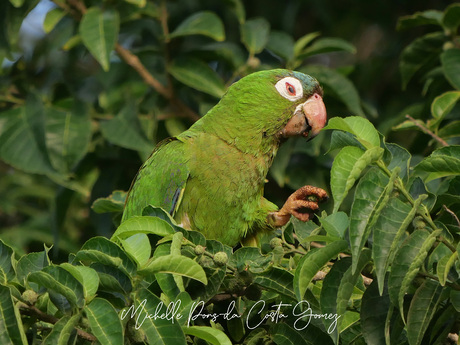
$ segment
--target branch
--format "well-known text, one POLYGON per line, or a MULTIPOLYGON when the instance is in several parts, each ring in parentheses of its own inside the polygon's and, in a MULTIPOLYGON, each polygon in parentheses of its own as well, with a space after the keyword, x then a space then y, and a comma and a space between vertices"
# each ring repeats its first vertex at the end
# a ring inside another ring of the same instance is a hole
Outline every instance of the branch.
MULTIPOLYGON (((123 47, 117 42, 115 46, 115 50, 122 60, 136 71, 144 81, 156 91, 171 102, 171 104, 175 110, 181 114, 177 117, 186 117, 195 122, 201 117, 179 100, 175 98, 171 89, 171 88, 166 87, 157 80, 147 69, 142 63, 138 57, 127 49, 123 47)), ((85 4, 80 0, 67 0, 69 6, 58 1, 52 1, 57 5, 73 16, 76 20, 80 20, 81 15, 84 15, 87 11, 85 4), (78 14, 72 9, 74 8, 79 12, 78 14)), ((162 19, 163 30, 166 30, 165 35, 165 40, 167 40, 167 35, 168 35, 166 23, 162 19)), ((162 12, 166 11, 165 6, 162 12)))
POLYGON ((456 214, 452 211, 445 205, 443 205, 443 207, 447 212, 453 216, 456 221, 458 226, 460 227, 460 221, 456 214))
POLYGON ((408 119, 412 122, 414 123, 414 125, 421 129, 424 133, 429 135, 437 141, 442 145, 445 146, 449 146, 449 144, 444 140, 430 130, 426 127, 416 121, 414 118, 407 114, 406 117, 408 119))
MULTIPOLYGON (((30 316, 35 317, 43 321, 48 323, 55 324, 60 320, 52 315, 47 314, 43 312, 34 306, 30 306, 24 303, 19 303, 19 307, 21 314, 30 316)), ((93 335, 80 329, 76 328, 77 334, 80 338, 93 342, 97 342, 97 338, 93 335)))

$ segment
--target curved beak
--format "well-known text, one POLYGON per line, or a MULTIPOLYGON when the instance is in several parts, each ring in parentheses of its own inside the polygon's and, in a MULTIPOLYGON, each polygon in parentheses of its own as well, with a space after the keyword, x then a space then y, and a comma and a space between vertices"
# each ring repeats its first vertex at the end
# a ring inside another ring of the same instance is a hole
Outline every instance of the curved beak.
POLYGON ((309 141, 318 134, 321 129, 325 126, 327 119, 327 114, 325 106, 321 96, 317 93, 315 93, 304 103, 299 105, 296 109, 293 115, 281 132, 281 136, 285 138, 296 136, 302 136, 307 137, 309 141))

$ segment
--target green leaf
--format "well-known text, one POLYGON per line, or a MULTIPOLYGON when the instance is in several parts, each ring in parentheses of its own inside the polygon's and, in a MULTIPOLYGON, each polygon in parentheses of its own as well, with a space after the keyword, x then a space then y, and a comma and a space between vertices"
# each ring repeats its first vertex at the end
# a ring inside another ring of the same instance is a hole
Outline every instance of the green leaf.
POLYGON ((270 24, 266 19, 262 18, 256 18, 245 21, 245 23, 241 25, 241 40, 246 47, 251 56, 259 53, 264 49, 268 42, 269 38, 270 28, 270 24))
POLYGON ((225 86, 223 81, 219 75, 207 64, 203 61, 191 58, 177 58, 171 64, 168 69, 172 76, 182 83, 194 89, 201 91, 218 98, 221 98, 225 92, 225 86))
POLYGON ((387 289, 382 293, 379 294, 378 283, 374 280, 364 293, 362 298, 361 313, 361 323, 363 336, 367 344, 381 345, 385 345, 385 322, 390 306, 390 302, 387 289))
POLYGON ((108 71, 110 64, 110 54, 114 47, 117 41, 120 22, 118 12, 109 10, 103 11, 97 7, 90 7, 83 16, 80 23, 79 30, 83 43, 88 49, 96 60, 100 63, 104 71, 108 71))
POLYGON ((37 284, 46 288, 50 294, 50 298, 56 306, 62 311, 68 311, 72 307, 80 308, 84 306, 85 301, 84 296, 84 292, 82 284, 67 271, 61 267, 55 265, 44 267, 42 271, 34 272, 28 275, 28 281, 37 283, 37 284), (65 300, 62 299, 63 296, 65 300))
POLYGON ((401 55, 399 68, 402 78, 402 86, 404 90, 412 78, 418 71, 430 65, 433 61, 437 59, 442 50, 442 47, 445 40, 444 34, 439 32, 431 33, 416 39, 407 46, 403 51, 401 55))
MULTIPOLYGON (((25 255, 20 258, 16 265, 17 277, 21 284, 24 284, 29 273, 41 271, 42 269, 50 264, 50 261, 48 257, 48 250, 40 252, 30 253, 25 255)), ((32 288, 36 291, 39 289, 36 286, 32 288)))
POLYGON ((31 96, 27 101, 25 106, 16 108, 0 113, 0 158, 15 167, 26 172, 44 174, 54 172, 50 162, 45 142, 45 128, 44 130, 45 119, 42 104, 31 96))
POLYGON ((45 19, 43 23, 43 28, 45 32, 45 33, 49 34, 54 28, 61 19, 65 16, 66 12, 59 8, 54 8, 47 13, 45 19))
POLYGON ((460 90, 460 49, 453 48, 455 49, 449 49, 445 51, 441 54, 441 62, 444 74, 446 78, 455 89, 460 90))
POLYGON ((441 230, 434 231, 430 234, 425 230, 415 230, 404 242, 399 249, 392 264, 392 268, 390 274, 388 283, 389 289, 389 294, 393 305, 398 306, 402 317, 404 321, 404 312, 403 307, 404 297, 410 285, 417 274, 437 236, 441 233, 441 230))
POLYGON ((109 142, 122 147, 147 153, 151 153, 155 145, 146 138, 140 124, 137 114, 137 110, 132 102, 128 102, 125 107, 123 107, 118 115, 109 121, 100 121, 100 127, 103 135, 109 142))
POLYGON ((232 345, 230 340, 225 333, 218 329, 204 326, 191 326, 187 327, 182 328, 185 334, 197 337, 206 341, 213 345, 232 345))
POLYGON ((387 166, 388 170, 392 170, 397 167, 400 169, 399 177, 403 178, 408 177, 408 173, 410 165, 411 156, 409 152, 404 148, 396 144, 390 143, 385 143, 385 147, 391 155, 390 161, 387 166))
POLYGON ((0 333, 0 343, 3 345, 16 345, 20 344, 24 345, 28 344, 28 342, 24 330, 19 311, 15 306, 11 294, 10 289, 6 286, 0 284, 0 313, 3 317, 0 317, 0 329, 2 330, 0 333))
POLYGON ((453 146, 444 147, 434 151, 430 156, 423 159, 415 168, 416 171, 429 173, 425 180, 427 182, 442 177, 460 175, 460 146, 455 146, 451 145, 453 146))
POLYGON ((194 14, 185 19, 169 36, 171 38, 186 36, 191 35, 202 35, 207 36, 217 41, 225 41, 225 33, 223 24, 221 20, 215 13, 207 11, 202 11, 194 14))
POLYGON ((257 284, 266 289, 274 291, 291 299, 296 301, 296 297, 293 290, 293 282, 294 276, 289 272, 284 269, 279 268, 275 267, 271 267, 268 271, 260 273, 256 275, 253 282, 257 284))
POLYGON ((376 147, 363 152, 360 148, 348 146, 342 149, 334 160, 331 171, 331 189, 334 200, 334 212, 337 212, 340 206, 357 179, 359 178, 361 174, 370 164, 379 159, 383 153, 383 149, 376 147))
POLYGON ((296 59, 300 55, 307 45, 320 35, 320 33, 318 32, 314 32, 305 35, 300 38, 295 42, 294 48, 294 52, 296 59))
POLYGON ((441 293, 443 289, 439 284, 439 283, 430 279, 426 279, 422 285, 417 290, 411 302, 407 316, 407 335, 410 345, 417 345, 421 344, 425 333, 431 321, 437 310, 438 305, 441 301, 441 293))
POLYGON ((195 261, 189 258, 184 256, 174 255, 166 255, 155 258, 142 269, 138 273, 144 276, 159 273, 168 273, 175 274, 197 280, 203 283, 203 284, 207 284, 207 280, 206 275, 202 267, 195 261))
POLYGON ((112 194, 105 198, 99 198, 95 200, 91 206, 92 210, 97 213, 118 212, 123 212, 125 201, 128 192, 115 190, 112 194))
POLYGON ((340 130, 345 132, 350 133, 355 136, 358 141, 366 148, 368 149, 380 146, 380 138, 378 132, 369 120, 360 117, 354 116, 344 118, 336 117, 329 120, 328 125, 323 128, 329 130, 333 129, 340 130))
MULTIPOLYGON (((348 305, 350 299, 353 293, 354 288, 358 281, 358 279, 361 279, 361 272, 364 268, 371 260, 371 249, 365 248, 359 253, 359 257, 355 268, 353 266, 347 270, 340 281, 339 288, 337 294, 337 314, 342 315, 346 312, 348 305)), ((352 264, 354 260, 355 261, 353 257, 352 264)))
POLYGON ((309 65, 299 69, 299 71, 314 76, 322 84, 328 87, 337 98, 346 105, 349 111, 355 115, 364 116, 364 112, 362 108, 359 94, 353 83, 348 78, 336 71, 327 67, 318 65, 309 65))
MULTIPOLYGON (((284 323, 277 324, 270 330, 272 334, 273 340, 277 345, 302 345, 313 344, 306 339, 312 339, 309 337, 304 337, 305 330, 301 332, 298 331, 284 323)), ((328 344, 323 342, 323 339, 319 339, 318 344, 328 344)))
POLYGON ((90 264, 90 268, 94 269, 97 273, 99 278, 99 291, 107 292, 112 293, 118 293, 123 295, 127 295, 131 292, 132 288, 132 283, 129 276, 124 273, 119 269, 115 268, 112 266, 102 264, 98 262, 90 264))
POLYGON ((51 161, 55 169, 63 173, 69 173, 84 156, 87 153, 91 138, 91 121, 88 110, 83 104, 71 101, 64 107, 57 107, 57 106, 46 108, 46 143, 51 161))
POLYGON ((392 248, 398 248, 402 236, 411 222, 415 214, 417 208, 412 208, 407 204, 396 198, 391 198, 381 212, 373 228, 373 244, 372 249, 375 268, 380 294, 384 293, 383 292, 385 276, 390 263, 392 248))
POLYGON ((301 54, 299 54, 299 58, 304 59, 308 57, 313 55, 331 52, 339 51, 343 51, 348 52, 354 54, 356 53, 356 49, 353 45, 346 41, 342 39, 338 38, 321 38, 317 40, 311 45, 307 48, 303 50, 301 54))
POLYGON ((394 184, 397 174, 393 173, 390 179, 379 169, 373 168, 368 171, 359 182, 356 188, 355 195, 350 215, 350 224, 349 237, 353 260, 353 272, 356 268, 357 260, 367 241, 373 227, 384 206, 388 203, 389 197, 393 190, 394 184))
POLYGON ((23 5, 25 1, 26 0, 10 0, 10 2, 14 7, 18 8, 22 6, 23 6, 23 5))
POLYGON ((458 121, 453 121, 445 125, 438 131, 438 135, 445 140, 447 140, 458 137, 460 136, 460 120, 458 121))
POLYGON ((252 271, 263 271, 267 268, 271 261, 271 256, 266 255, 262 255, 260 248, 252 247, 242 247, 235 251, 233 255, 230 258, 230 264, 234 266, 239 270, 242 270, 248 267, 252 271))
POLYGON ((439 284, 440 282, 441 286, 445 286, 446 285, 447 277, 451 268, 453 267, 455 263, 458 259, 458 252, 453 252, 455 253, 450 253, 443 257, 437 264, 436 272, 439 279, 439 284))
POLYGON ((102 264, 111 266, 119 269, 128 275, 133 275, 136 271, 136 265, 117 244, 103 237, 93 237, 82 246, 81 250, 76 253, 75 260, 79 261, 94 262, 98 262, 102 264))
POLYGON ((139 267, 140 267, 147 263, 148 259, 150 258, 151 252, 151 247, 150 242, 147 235, 142 233, 138 233, 125 239, 126 240, 121 240, 121 243, 126 252, 136 261, 139 267))
POLYGON ((75 278, 82 284, 85 298, 89 298, 95 295, 98 289, 99 285, 99 277, 97 271, 89 267, 83 266, 78 266, 72 265, 68 263, 62 263, 60 266, 70 273, 75 278))
MULTIPOLYGON (((431 112, 437 123, 439 123, 444 119, 446 115, 448 115, 455 105, 460 99, 460 91, 449 91, 435 98, 431 106, 431 112)), ((431 122, 430 125, 431 128, 431 122)))
POLYGON ((232 12, 236 15, 237 18, 239 23, 242 24, 245 22, 246 16, 245 8, 243 3, 242 0, 229 0, 232 12))
POLYGON ((289 62, 294 58, 294 41, 292 37, 288 34, 282 31, 276 31, 274 30, 270 32, 268 43, 266 48, 271 51, 278 56, 289 62))
POLYGON ((142 8, 146 7, 147 3, 147 0, 123 0, 126 1, 128 3, 134 4, 135 5, 141 8, 142 8))
POLYGON ((397 31, 404 30, 418 26, 425 25, 441 25, 443 14, 441 11, 431 10, 426 10, 428 11, 418 12, 412 15, 403 16, 398 19, 397 27, 397 31))
POLYGON ((72 316, 67 315, 62 317, 53 327, 50 333, 46 337, 43 341, 43 345, 67 345, 73 333, 76 333, 75 327, 76 327, 81 317, 80 313, 72 316))
POLYGON ((137 292, 134 306, 127 309, 123 310, 120 317, 123 321, 127 317, 132 319, 136 322, 135 326, 144 333, 148 344, 163 345, 186 345, 185 336, 178 322, 189 317, 183 314, 181 320, 175 320, 176 315, 170 313, 168 317, 159 317, 167 314, 167 308, 159 298, 146 289, 141 288, 137 292), (146 317, 150 315, 157 317, 146 317))
POLYGON ((4 243, 1 239, 0 242, 0 268, 6 276, 7 280, 10 281, 14 279, 16 275, 13 265, 14 256, 14 252, 12 248, 4 243))
POLYGON ((294 276, 294 288, 295 294, 298 300, 302 300, 308 287, 308 286, 315 275, 327 262, 336 257, 341 252, 348 248, 348 242, 344 240, 339 240, 328 244, 324 247, 312 252, 304 257, 299 263, 294 276))
MULTIPOLYGON (((351 258, 347 257, 340 260, 335 263, 324 279, 320 294, 320 299, 321 313, 326 314, 337 314, 337 298, 341 280, 346 272, 348 272, 351 267, 351 258)), ((338 342, 340 329, 339 329, 337 320, 333 319, 321 319, 324 325, 326 330, 336 345, 338 342)))
POLYGON ((97 297, 86 306, 84 310, 88 319, 92 332, 102 345, 111 345, 124 344, 123 337, 123 329, 121 321, 117 313, 112 305, 107 300, 97 297))
POLYGON ((337 237, 343 239, 345 234, 346 229, 347 229, 349 224, 349 220, 347 214, 343 212, 338 212, 331 214, 324 218, 319 217, 318 219, 325 230, 329 236, 337 237))
POLYGON ((146 234, 152 234, 162 236, 166 236, 172 234, 175 232, 172 226, 166 221, 157 217, 143 216, 135 216, 126 220, 122 223, 120 225, 112 236, 111 240, 115 241, 127 238, 133 235, 141 233, 146 234))
POLYGON ((442 18, 442 24, 444 28, 448 30, 448 34, 455 34, 460 24, 460 4, 456 3, 453 3, 447 7, 442 18))

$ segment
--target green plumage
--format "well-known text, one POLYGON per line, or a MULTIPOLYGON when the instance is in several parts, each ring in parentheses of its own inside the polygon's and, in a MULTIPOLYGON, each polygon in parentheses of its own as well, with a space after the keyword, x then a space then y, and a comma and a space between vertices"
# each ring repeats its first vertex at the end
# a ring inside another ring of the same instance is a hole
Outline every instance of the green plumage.
POLYGON ((140 169, 129 192, 123 216, 123 220, 136 215, 141 215, 143 208, 150 204, 164 208, 184 227, 202 232, 208 239, 217 239, 226 244, 236 245, 243 237, 274 229, 267 223, 267 214, 277 210, 277 206, 263 198, 264 183, 267 173, 280 144, 279 133, 293 115, 295 108, 320 88, 315 78, 300 73, 283 70, 272 70, 251 74, 231 86, 218 104, 189 129, 178 136, 161 142, 140 169), (295 102, 282 98, 274 86, 277 81, 288 76, 293 76, 302 82, 304 96, 295 102))

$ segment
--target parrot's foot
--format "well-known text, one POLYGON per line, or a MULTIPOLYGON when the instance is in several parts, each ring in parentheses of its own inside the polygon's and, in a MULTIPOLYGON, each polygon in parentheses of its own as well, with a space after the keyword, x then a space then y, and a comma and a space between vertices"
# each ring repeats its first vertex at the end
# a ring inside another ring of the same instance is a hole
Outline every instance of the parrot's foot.
POLYGON ((293 193, 289 197, 283 206, 279 211, 269 213, 268 218, 269 221, 273 226, 278 227, 285 225, 289 220, 291 215, 304 222, 309 220, 313 212, 319 209, 318 203, 327 200, 328 198, 326 191, 320 188, 311 186, 303 186, 293 193))

